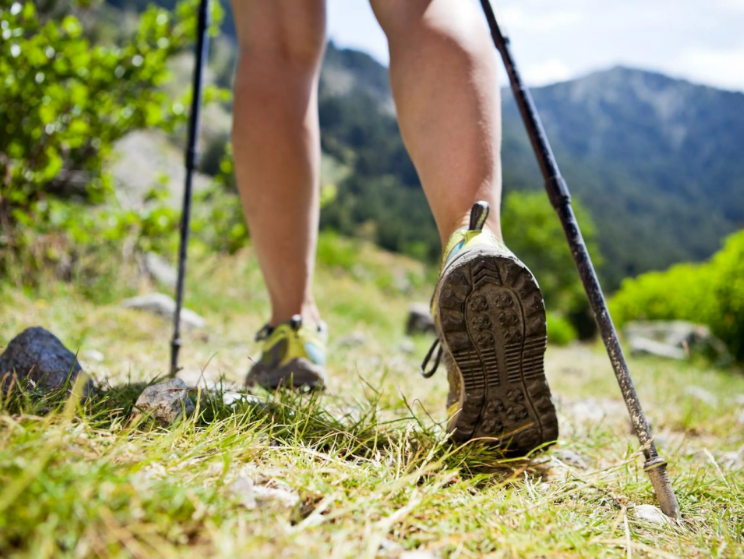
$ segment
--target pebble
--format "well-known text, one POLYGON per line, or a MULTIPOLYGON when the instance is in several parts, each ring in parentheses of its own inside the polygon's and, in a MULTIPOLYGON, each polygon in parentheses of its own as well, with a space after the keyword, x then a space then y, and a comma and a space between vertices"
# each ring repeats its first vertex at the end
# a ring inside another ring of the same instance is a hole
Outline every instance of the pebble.
POLYGON ((184 413, 188 418, 195 410, 195 406, 188 395, 188 386, 180 378, 174 378, 161 383, 149 386, 141 393, 135 404, 141 412, 148 413, 153 417, 163 422, 171 424, 178 420, 184 413))
POLYGON ((683 393, 684 395, 713 407, 717 405, 717 399, 712 393, 705 389, 697 386, 691 385, 686 388, 683 393))
POLYGON ((635 518, 648 523, 660 526, 667 524, 669 520, 666 516, 658 507, 648 504, 636 505, 631 509, 635 518))

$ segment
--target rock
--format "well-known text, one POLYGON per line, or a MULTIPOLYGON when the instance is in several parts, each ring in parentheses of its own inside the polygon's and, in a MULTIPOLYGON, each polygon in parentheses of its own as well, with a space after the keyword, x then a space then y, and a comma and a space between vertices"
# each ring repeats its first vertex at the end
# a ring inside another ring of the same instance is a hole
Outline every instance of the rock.
POLYGON ((739 451, 735 451, 723 453, 719 458, 718 462, 722 468, 729 470, 734 470, 742 468, 744 464, 744 457, 743 455, 744 449, 740 449, 739 451))
MULTIPOLYGON (((126 299, 121 303, 123 307, 145 311, 165 318, 169 320, 173 320, 176 306, 175 302, 170 296, 160 293, 150 294, 126 299)), ((182 308, 180 317, 181 323, 181 327, 185 330, 202 328, 206 325, 204 319, 194 312, 186 308, 182 308)))
MULTIPOLYGON (((79 375, 85 375, 75 355, 63 345, 55 335, 41 327, 32 327, 23 331, 9 343, 0 357, 0 382, 5 390, 10 386, 13 375, 26 386, 36 387, 46 392, 51 392, 66 387, 71 388, 79 375)), ((93 381, 87 378, 83 393, 86 397, 94 387, 93 381)))
POLYGON ((229 491, 240 500, 240 503, 246 508, 251 509, 268 506, 275 505, 282 507, 291 508, 299 503, 299 496, 294 492, 278 487, 271 487, 267 484, 256 484, 252 478, 246 475, 240 475, 229 487, 229 491))
POLYGON ((188 395, 188 386, 180 379, 174 378, 159 384, 148 386, 140 395, 135 404, 140 411, 147 413, 159 420, 169 424, 173 423, 184 414, 188 417, 195 411, 195 407, 188 395))
POLYGON ((412 354, 415 350, 415 344, 410 338, 406 338, 399 344, 399 348, 401 352, 408 355, 412 354))
POLYGON ((435 333, 434 321, 430 313, 428 305, 418 303, 414 303, 409 306, 409 314, 406 325, 406 334, 408 335, 426 333, 435 333))
POLYGON ((665 514, 658 508, 652 505, 644 504, 635 506, 631 509, 636 520, 642 521, 660 526, 666 525, 669 521, 665 514))
POLYGON ((621 400, 588 398, 563 404, 566 413, 579 423, 597 423, 606 419, 615 420, 627 420, 627 410, 624 403, 621 400))
POLYGON ((367 340, 366 336, 360 332, 352 332, 352 333, 337 340, 337 345, 340 347, 344 347, 349 348, 358 347, 366 344, 367 340))
POLYGON ((718 402, 717 398, 710 392, 702 388, 697 386, 691 385, 684 389, 683 394, 693 399, 706 404, 712 407, 716 406, 718 402))
POLYGON ((105 361, 105 356, 100 351, 93 349, 86 349, 79 355, 87 361, 99 363, 105 361))
POLYGON ((682 360, 686 359, 687 355, 684 349, 681 349, 674 346, 658 342, 650 339, 639 337, 634 337, 629 340, 630 353, 635 356, 646 355, 650 355, 669 359, 682 360))
POLYGON ((575 467, 579 469, 588 469, 589 466, 583 456, 576 452, 568 449, 557 449, 552 452, 552 456, 564 464, 575 467))
POLYGON ((157 282, 169 287, 175 287, 177 282, 177 270, 172 266, 163 258, 155 253, 149 252, 144 255, 143 262, 143 266, 148 275, 157 282))
POLYGON ((715 337, 707 326, 684 321, 635 321, 627 323, 624 332, 632 353, 634 346, 638 348, 639 353, 643 353, 647 348, 660 350, 662 357, 680 358, 680 352, 672 352, 668 349, 654 344, 648 345, 648 341, 656 342, 682 351, 683 358, 690 352, 702 353, 711 358, 721 365, 731 363, 732 358, 722 341, 715 337))

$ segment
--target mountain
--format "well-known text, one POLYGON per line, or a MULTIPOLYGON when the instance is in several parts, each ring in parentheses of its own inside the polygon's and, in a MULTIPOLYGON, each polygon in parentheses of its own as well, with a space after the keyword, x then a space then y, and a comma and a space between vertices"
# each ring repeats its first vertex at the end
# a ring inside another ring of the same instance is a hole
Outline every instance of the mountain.
MULTIPOLYGON (((598 228, 600 245, 605 258, 605 275, 614 279, 636 274, 649 269, 663 268, 676 261, 704 259, 718 248, 721 237, 744 225, 744 162, 740 147, 744 141, 744 94, 719 90, 645 71, 618 67, 578 79, 532 90, 545 127, 570 188, 590 210, 598 228)), ((503 158, 506 176, 522 186, 539 181, 536 167, 527 163, 531 156, 525 134, 520 129, 519 116, 510 95, 504 95, 504 143, 503 158)))
MULTIPOLYGON (((588 208, 597 226, 599 246, 605 261, 600 273, 607 287, 616 288, 622 278, 665 267, 674 262, 702 260, 716 251, 723 236, 744 226, 744 157, 740 156, 744 138, 744 94, 700 86, 652 72, 618 67, 577 79, 531 90, 571 193, 588 208)), ((338 188, 337 200, 323 211, 322 224, 348 234, 363 234, 389 249, 435 259, 439 251, 438 238, 415 172, 400 139, 386 68, 365 53, 336 47, 330 42, 323 67, 319 99, 324 151, 351 169, 352 173, 338 188)), ((510 91, 506 87, 503 93, 503 141, 504 191, 541 189, 543 184, 510 91)), ((115 7, 139 10, 151 0, 106 0, 115 7)), ((222 33, 231 40, 235 37, 228 3, 221 2, 226 11, 222 33)), ((157 0, 164 7, 171 7, 176 0, 157 0)))
MULTIPOLYGON (((600 248, 605 261, 601 272, 609 288, 616 288, 622 278, 653 269, 663 269, 673 262, 702 260, 717 250, 722 236, 744 226, 744 158, 739 154, 744 138, 744 94, 719 90, 641 70, 618 67, 585 77, 532 90, 543 123, 571 191, 589 210, 597 226, 600 248)), ((398 152, 402 148, 394 122, 387 123, 391 96, 380 96, 383 83, 387 88, 387 70, 363 53, 337 49, 331 43, 321 79, 321 120, 325 134, 324 147, 338 157, 341 145, 361 146, 362 129, 389 128, 389 139, 370 142, 366 149, 396 152, 385 158, 390 166, 380 172, 400 177, 401 191, 418 183, 403 155, 398 152), (348 119, 349 131, 338 121, 342 112, 348 119), (337 84, 346 84, 342 93, 337 84)), ((543 186, 532 151, 510 91, 506 87, 503 93, 503 159, 505 191, 539 189, 543 186)), ((411 193, 400 194, 410 202, 411 193)))

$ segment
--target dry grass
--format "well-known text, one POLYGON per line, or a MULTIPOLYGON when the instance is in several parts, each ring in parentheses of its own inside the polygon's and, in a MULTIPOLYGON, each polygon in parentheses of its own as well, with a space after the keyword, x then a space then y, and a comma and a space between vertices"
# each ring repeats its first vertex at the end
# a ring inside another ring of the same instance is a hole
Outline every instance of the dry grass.
MULTIPOLYGON (((38 324, 56 333, 82 360, 91 373, 115 386, 97 403, 49 412, 54 403, 9 398, 0 411, 0 555, 14 557, 181 557, 185 556, 350 557, 398 557, 407 550, 422 549, 440 557, 583 556, 741 556, 743 552, 744 379, 739 373, 714 370, 703 365, 631 359, 636 382, 669 463, 684 516, 683 524, 656 526, 635 518, 634 505, 654 502, 607 360, 598 347, 550 348, 547 371, 559 405, 561 434, 558 447, 529 461, 505 462, 477 444, 454 449, 443 437, 445 374, 424 382, 417 374, 418 362, 430 339, 413 339, 414 352, 401 344, 407 302, 428 297, 424 271, 413 263, 366 249, 360 265, 350 266, 347 253, 326 255, 318 277, 318 298, 331 326, 331 385, 324 395, 260 394, 265 403, 240 402, 230 407, 216 397, 202 397, 199 416, 169 428, 132 420, 129 413, 138 389, 122 383, 150 381, 167 370, 170 327, 165 321, 113 305, 93 304, 72 287, 54 283, 34 293, 0 286, 0 346, 25 327, 38 324), (104 362, 85 361, 87 349, 104 353, 104 362), (706 389, 710 402, 685 391, 691 386, 706 389), (249 479, 261 490, 252 493, 237 481, 249 479)), ((186 381, 239 383, 249 366, 253 332, 259 327, 267 305, 253 259, 246 254, 232 258, 196 257, 189 280, 189 306, 207 318, 208 330, 190 335, 182 358, 186 381)))

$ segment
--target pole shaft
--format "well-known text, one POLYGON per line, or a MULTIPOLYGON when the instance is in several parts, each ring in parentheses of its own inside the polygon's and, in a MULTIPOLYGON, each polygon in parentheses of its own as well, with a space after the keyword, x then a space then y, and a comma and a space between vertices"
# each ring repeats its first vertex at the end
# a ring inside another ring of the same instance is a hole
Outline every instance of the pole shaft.
POLYGON ((210 0, 201 0, 198 14, 196 52, 192 89, 192 97, 185 162, 185 168, 186 172, 183 199, 183 207, 180 228, 180 239, 178 259, 178 270, 176 290, 176 307, 174 315, 174 330, 171 346, 171 358, 170 377, 175 376, 178 371, 179 351, 181 347, 180 316, 183 305, 188 246, 190 229, 191 209, 193 186, 193 174, 196 168, 198 158, 197 145, 199 133, 201 108, 203 93, 203 74, 209 50, 210 0))
POLYGON ((628 410, 634 431, 642 447, 646 461, 645 466, 663 511, 671 518, 678 518, 679 508, 667 474, 665 461, 659 456, 652 437, 650 426, 643 411, 597 276, 570 202, 570 193, 562 176, 546 135, 530 92, 522 80, 512 55, 508 38, 500 31, 490 0, 480 0, 496 47, 500 53, 509 77, 511 87, 538 162, 548 195, 561 221, 575 263, 595 317, 596 322, 628 410))

